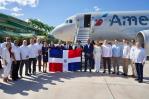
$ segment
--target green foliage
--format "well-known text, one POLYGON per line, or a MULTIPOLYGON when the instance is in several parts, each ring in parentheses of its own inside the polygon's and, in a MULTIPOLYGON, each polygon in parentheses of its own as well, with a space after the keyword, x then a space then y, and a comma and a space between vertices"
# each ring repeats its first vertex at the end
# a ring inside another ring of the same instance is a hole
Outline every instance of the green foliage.
MULTIPOLYGON (((43 38, 43 41, 47 41, 49 44, 52 40, 52 42, 57 43, 58 43, 59 40, 54 38, 52 35, 48 35, 48 33, 49 33, 55 28, 52 26, 50 26, 36 19, 30 19, 29 18, 28 23, 31 27, 35 28, 35 34, 38 38, 38 36, 43 38)), ((5 34, 7 33, 1 33, 0 36, 0 42, 3 42, 6 36, 7 38, 7 36, 11 37, 12 41, 17 40, 20 42, 22 42, 24 39, 28 41, 29 43, 29 39, 33 37, 33 36, 28 37, 26 36, 25 38, 25 36, 16 34, 11 32, 12 33, 7 34, 9 33, 5 34)), ((23 34, 25 35, 25 33, 23 34)))
POLYGON ((28 23, 30 26, 35 28, 36 30, 37 28, 36 35, 41 35, 48 36, 48 32, 49 33, 55 28, 52 26, 50 26, 36 19, 30 19, 29 18, 28 23))

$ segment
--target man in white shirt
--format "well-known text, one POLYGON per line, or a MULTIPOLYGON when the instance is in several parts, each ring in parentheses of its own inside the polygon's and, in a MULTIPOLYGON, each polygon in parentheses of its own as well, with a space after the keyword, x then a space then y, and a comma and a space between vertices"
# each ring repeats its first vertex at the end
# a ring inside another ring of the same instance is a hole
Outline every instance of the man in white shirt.
POLYGON ((41 40, 42 39, 38 38, 36 44, 35 44, 38 50, 37 51, 37 58, 38 56, 37 61, 38 59, 39 72, 41 72, 41 62, 42 56, 41 58, 42 54, 42 49, 43 43, 42 45, 41 40))
POLYGON ((133 58, 135 54, 134 51, 135 53, 136 45, 135 40, 131 40, 132 45, 131 46, 130 53, 130 57, 132 70, 132 77, 136 77, 137 76, 135 64, 134 66, 133 62, 133 58))
POLYGON ((13 78, 11 79, 15 81, 19 79, 18 74, 19 69, 21 60, 21 58, 20 53, 21 55, 20 49, 18 45, 18 43, 15 39, 13 49, 13 53, 15 58, 15 62, 13 59, 12 66, 12 71, 11 76, 13 78))
POLYGON ((36 73, 36 68, 37 56, 37 52, 38 50, 35 44, 34 43, 34 39, 30 39, 30 45, 28 45, 29 51, 29 72, 31 75, 31 66, 33 66, 32 74, 35 75, 36 73))
POLYGON ((26 76, 30 76, 28 72, 29 70, 29 49, 27 45, 27 41, 25 40, 23 40, 23 43, 21 47, 20 45, 21 59, 21 63, 19 72, 21 79, 23 77, 22 74, 24 63, 25 65, 25 74, 26 76))
POLYGON ((112 46, 106 42, 108 41, 106 40, 104 40, 104 42, 102 46, 102 53, 103 61, 104 69, 103 73, 107 72, 106 71, 106 67, 108 64, 108 71, 110 75, 111 71, 111 64, 112 50, 112 46))
POLYGON ((130 47, 127 40, 125 38, 123 41, 123 73, 124 71, 123 75, 126 76, 128 75, 128 68, 130 55, 130 47))
POLYGON ((138 41, 136 44, 136 48, 134 52, 135 53, 133 59, 136 67, 137 75, 137 79, 139 83, 142 83, 143 81, 143 68, 146 60, 146 56, 144 48, 142 48, 140 43, 138 41))
POLYGON ((120 64, 121 52, 122 51, 120 45, 119 45, 117 40, 115 40, 113 45, 112 46, 112 59, 114 71, 113 74, 117 73, 118 76, 119 74, 119 68, 120 64))
POLYGON ((14 43, 11 42, 11 38, 10 37, 6 37, 5 40, 6 41, 2 43, 1 46, 2 49, 6 48, 6 44, 9 42, 10 42, 12 47, 14 46, 14 43))

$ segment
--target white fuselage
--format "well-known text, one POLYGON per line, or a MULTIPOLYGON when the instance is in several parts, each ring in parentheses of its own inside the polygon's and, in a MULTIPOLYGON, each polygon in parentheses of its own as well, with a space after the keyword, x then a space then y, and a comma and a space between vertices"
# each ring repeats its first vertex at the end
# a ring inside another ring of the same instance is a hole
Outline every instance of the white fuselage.
POLYGON ((87 28, 91 30, 92 31, 91 34, 92 39, 97 40, 101 40, 105 39, 109 40, 118 39, 125 39, 123 38, 131 39, 135 39, 138 32, 140 31, 149 29, 149 11, 123 11, 121 12, 107 12, 99 13, 101 12, 89 13, 84 13, 75 15, 67 19, 66 22, 56 27, 52 32, 53 35, 57 38, 61 40, 68 41, 73 41, 74 39, 75 33, 76 33, 78 29, 83 29, 87 28), (85 16, 88 15, 87 17, 85 16), (89 22, 86 22, 87 21, 89 22))

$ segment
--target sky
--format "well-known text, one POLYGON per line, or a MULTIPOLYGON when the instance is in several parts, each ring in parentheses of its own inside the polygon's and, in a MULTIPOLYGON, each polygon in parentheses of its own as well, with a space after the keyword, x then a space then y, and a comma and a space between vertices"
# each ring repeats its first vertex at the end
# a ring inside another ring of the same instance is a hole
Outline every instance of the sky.
POLYGON ((37 19, 51 26, 56 26, 64 22, 66 19, 67 18, 78 13, 89 12, 95 12, 110 11, 125 11, 148 10, 149 12, 149 0, 0 0, 0 13, 2 13, 10 15, 26 21, 30 18, 37 19))

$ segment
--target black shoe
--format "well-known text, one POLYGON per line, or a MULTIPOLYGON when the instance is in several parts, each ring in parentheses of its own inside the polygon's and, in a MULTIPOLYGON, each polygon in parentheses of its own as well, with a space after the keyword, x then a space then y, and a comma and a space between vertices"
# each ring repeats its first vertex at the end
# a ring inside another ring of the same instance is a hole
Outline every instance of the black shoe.
POLYGON ((34 72, 33 75, 36 75, 36 72, 34 72))
POLYGON ((106 73, 104 70, 103 73, 106 73))
POLYGON ((32 76, 29 74, 24 74, 27 76, 32 76))
POLYGON ((123 75, 126 77, 129 75, 125 74, 123 75))
POLYGON ((13 81, 17 81, 19 79, 15 78, 12 78, 13 81))
POLYGON ((117 75, 119 75, 119 72, 117 72, 117 75))
POLYGON ((127 74, 123 73, 124 76, 127 76, 127 74))
POLYGON ((112 72, 112 74, 115 74, 115 72, 112 72))
POLYGON ((17 77, 17 79, 21 79, 21 77, 17 77))
POLYGON ((134 80, 138 81, 140 79, 137 78, 134 80))
POLYGON ((137 82, 142 83, 144 82, 141 80, 137 82))

